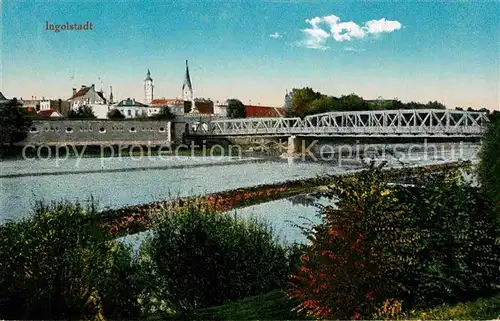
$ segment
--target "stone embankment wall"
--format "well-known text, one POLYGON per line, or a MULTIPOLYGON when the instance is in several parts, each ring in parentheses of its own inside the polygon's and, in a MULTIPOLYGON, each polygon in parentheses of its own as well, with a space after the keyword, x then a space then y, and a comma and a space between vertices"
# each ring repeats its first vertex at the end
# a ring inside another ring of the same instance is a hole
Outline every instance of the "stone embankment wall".
POLYGON ((19 144, 24 145, 51 145, 55 146, 72 145, 100 145, 104 144, 109 145, 131 144, 138 145, 165 145, 167 144, 181 142, 185 130, 185 126, 184 122, 178 121, 149 121, 127 120, 120 121, 104 120, 48 120, 44 121, 33 121, 31 126, 28 130, 26 139, 19 144))

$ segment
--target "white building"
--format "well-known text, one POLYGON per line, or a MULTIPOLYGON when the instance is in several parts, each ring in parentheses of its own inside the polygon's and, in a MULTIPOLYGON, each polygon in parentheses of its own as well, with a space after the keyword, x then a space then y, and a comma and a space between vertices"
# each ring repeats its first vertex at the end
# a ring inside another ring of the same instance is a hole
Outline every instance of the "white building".
POLYGON ((87 106, 91 107, 94 114, 98 119, 106 119, 108 112, 112 109, 111 105, 113 102, 113 98, 112 87, 110 87, 110 95, 109 100, 106 99, 102 90, 96 92, 94 84, 90 86, 83 85, 78 91, 74 87, 72 97, 67 100, 70 104, 70 109, 75 110, 75 111, 81 106, 87 106))
POLYGON ((226 117, 227 115, 227 102, 220 102, 218 100, 214 106, 214 115, 222 117, 226 117))
POLYGON ((163 108, 165 107, 169 108, 171 112, 175 115, 179 116, 184 115, 184 101, 180 99, 175 98, 171 99, 163 98, 158 98, 160 99, 155 99, 151 102, 150 107, 153 113, 153 111, 158 112, 162 109, 159 108, 163 108))
POLYGON ((126 118, 131 118, 144 117, 148 116, 148 112, 149 106, 136 101, 135 99, 128 98, 121 101, 112 108, 114 108, 118 109, 125 117, 126 118))
POLYGON ((70 108, 74 110, 78 109, 78 107, 85 105, 103 105, 107 103, 107 101, 102 91, 96 91, 93 83, 90 87, 83 85, 77 92, 76 88, 73 88, 73 93, 72 97, 67 100, 71 103, 70 108))

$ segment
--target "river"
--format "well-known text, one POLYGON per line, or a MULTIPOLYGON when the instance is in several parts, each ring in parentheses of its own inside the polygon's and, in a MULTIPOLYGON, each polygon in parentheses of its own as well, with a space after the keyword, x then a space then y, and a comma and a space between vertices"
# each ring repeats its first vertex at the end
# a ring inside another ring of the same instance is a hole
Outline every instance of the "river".
MULTIPOLYGON (((195 157, 166 156, 162 157, 88 158, 60 160, 56 159, 40 160, 12 160, 0 162, 0 223, 21 218, 32 213, 35 202, 42 201, 46 203, 65 200, 87 202, 92 196, 100 209, 108 207, 114 208, 166 199, 178 196, 198 195, 260 184, 280 182, 286 180, 313 177, 319 175, 340 173, 361 168, 361 163, 355 159, 332 159, 320 161, 305 161, 298 159, 270 159, 219 157, 195 157)), ((291 241, 299 239, 298 231, 290 228, 290 222, 301 216, 313 217, 317 209, 285 200, 256 205, 243 209, 238 209, 237 213, 244 218, 254 215, 267 220, 282 238, 291 241)), ((449 148, 443 153, 431 156, 421 153, 421 157, 407 158, 406 164, 426 164, 439 163, 461 159, 476 160, 479 145, 467 145, 459 154, 449 148)), ((391 155, 385 157, 391 165, 399 164, 391 155)))

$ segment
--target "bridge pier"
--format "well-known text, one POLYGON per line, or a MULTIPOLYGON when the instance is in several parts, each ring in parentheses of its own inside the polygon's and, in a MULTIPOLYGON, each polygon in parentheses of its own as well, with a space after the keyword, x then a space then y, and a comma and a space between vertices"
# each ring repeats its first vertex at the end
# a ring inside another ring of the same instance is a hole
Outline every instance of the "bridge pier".
POLYGON ((288 138, 287 151, 287 155, 294 155, 300 152, 300 140, 296 137, 298 136, 291 136, 289 137, 288 138))

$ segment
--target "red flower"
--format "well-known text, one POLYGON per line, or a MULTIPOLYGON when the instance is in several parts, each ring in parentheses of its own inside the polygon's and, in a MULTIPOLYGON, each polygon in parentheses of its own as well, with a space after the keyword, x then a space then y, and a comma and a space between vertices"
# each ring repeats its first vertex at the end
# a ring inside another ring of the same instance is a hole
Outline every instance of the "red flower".
POLYGON ((353 319, 359 319, 360 318, 360 314, 356 312, 355 314, 354 312, 353 319))

